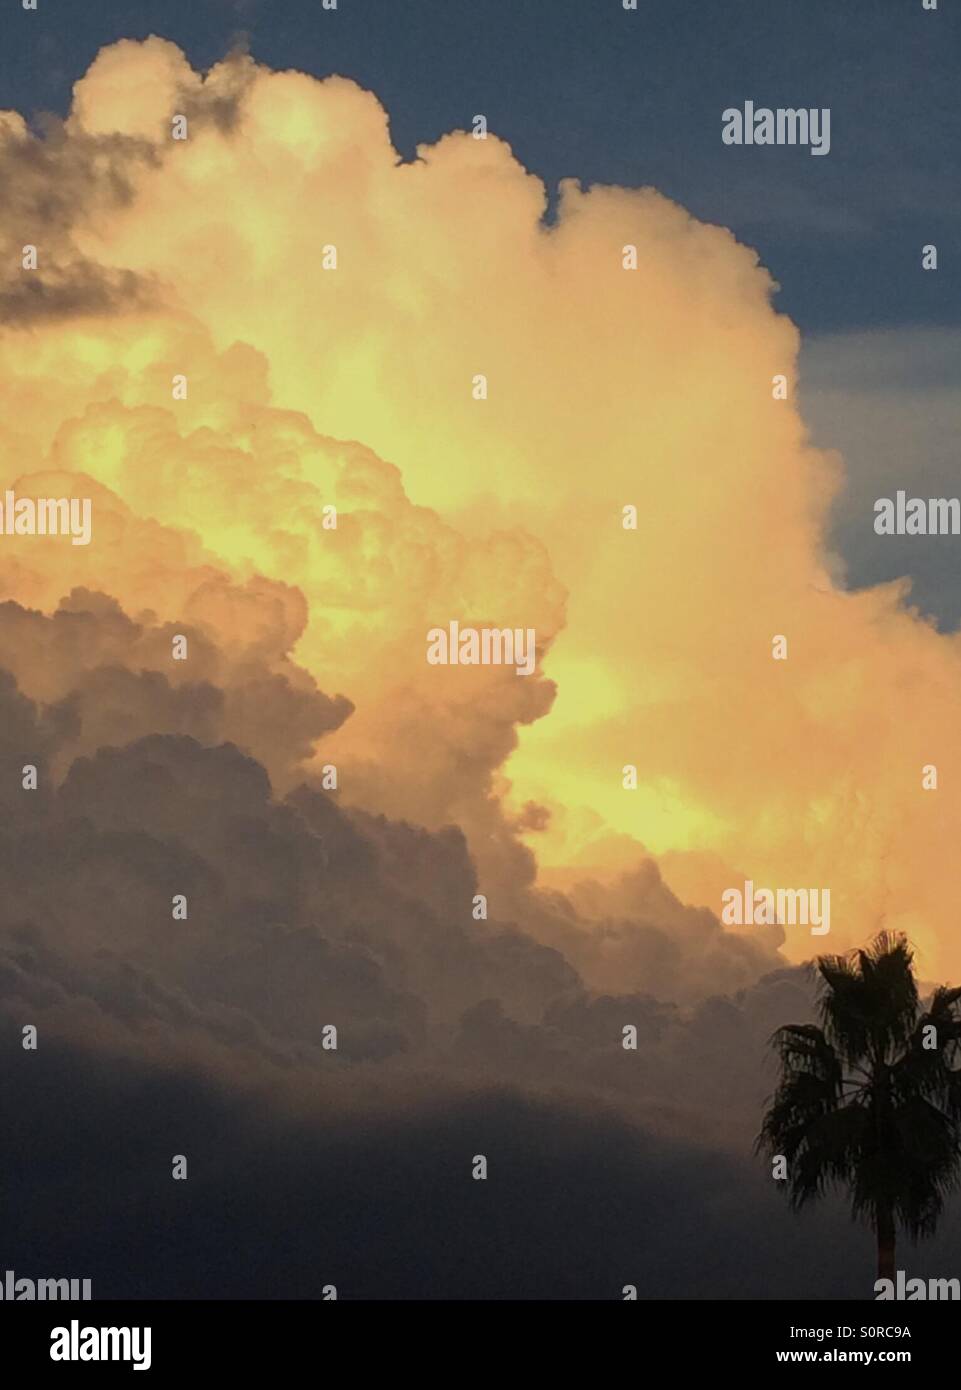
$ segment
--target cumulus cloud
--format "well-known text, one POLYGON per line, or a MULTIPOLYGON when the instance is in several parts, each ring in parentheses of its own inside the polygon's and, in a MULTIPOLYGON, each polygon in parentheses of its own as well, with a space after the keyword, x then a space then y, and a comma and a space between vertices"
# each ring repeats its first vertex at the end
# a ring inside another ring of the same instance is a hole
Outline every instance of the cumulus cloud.
MULTIPOLYGON (((684 908, 665 887, 651 861, 620 887, 543 895, 529 883, 514 888, 515 916, 492 904, 489 920, 476 921, 472 909, 480 882, 462 830, 452 825, 435 831, 345 806, 313 776, 307 753, 351 716, 349 701, 330 699, 293 665, 287 675, 270 675, 248 654, 233 664, 209 644, 195 665, 169 661, 168 634, 129 619, 113 600, 77 589, 50 617, 8 603, 0 606, 0 633, 22 660, 5 678, 7 788, 33 815, 13 817, 7 831, 8 901, 72 952, 79 939, 89 950, 118 949, 162 974, 184 955, 195 954, 190 976, 199 983, 215 975, 225 1003, 252 1010, 264 980, 289 957, 291 975, 270 991, 283 1034, 296 1016, 295 994, 313 1015, 325 988, 336 1005, 336 974, 327 958, 330 941, 366 945, 372 984, 382 976, 398 997, 408 992, 419 1001, 411 1019, 432 1015, 450 1031, 464 1011, 491 996, 522 1022, 538 1023, 548 1005, 591 982, 620 988, 632 982, 670 999, 685 1000, 748 983, 777 960, 755 943, 725 935, 711 914, 684 908), (117 904, 126 897, 130 923, 119 940, 105 927, 101 899, 117 904), (171 898, 176 891, 190 899, 192 930, 170 932, 171 898), (17 784, 26 749, 39 771, 38 803, 17 784), (42 877, 16 836, 44 839, 42 877), (27 699, 12 676, 29 683, 32 673, 46 694, 43 703, 27 699), (267 766, 283 770, 290 786, 274 788, 267 766), (301 957, 320 951, 313 968, 301 969, 301 957), (234 996, 227 983, 245 960, 234 996), (263 743, 266 767, 252 756, 263 743)), ((376 988, 366 1009, 371 1022, 387 1008, 376 988)))
MULTIPOLYGON (((295 656, 320 682, 332 677, 357 710, 330 742, 353 804, 437 827, 461 824, 485 883, 508 895, 524 863, 516 855, 518 829, 548 887, 579 864, 588 878, 628 873, 644 848, 660 856, 679 896, 717 911, 720 889, 739 880, 832 888, 832 931, 843 946, 883 923, 912 933, 932 974, 955 959, 943 875, 953 824, 947 793, 922 793, 920 767, 935 760, 948 780, 960 749, 941 695, 956 684, 957 646, 911 614, 897 585, 845 594, 823 536, 841 475, 838 459, 811 446, 795 402, 771 400, 775 372, 796 386, 797 331, 770 308, 771 281, 751 251, 653 192, 563 185, 556 224, 544 225, 545 191, 500 140, 454 133, 400 162, 377 98, 344 79, 271 72, 239 52, 201 77, 173 44, 157 39, 105 48, 75 88, 73 110, 50 147, 6 117, 12 159, 40 151, 30 202, 4 211, 3 230, 15 245, 56 168, 79 153, 60 222, 90 280, 151 285, 150 303, 125 297, 123 313, 92 312, 3 338, 3 387, 17 396, 1 439, 8 474, 31 477, 53 468, 86 474, 114 493, 94 556, 41 561, 4 545, 8 594, 47 608, 77 583, 149 605, 158 615, 183 602, 184 570, 208 563, 242 584, 256 574, 297 587, 307 609, 295 656), (540 670, 525 684, 502 670, 429 669, 422 658, 425 629, 449 619, 536 628, 540 670), (136 561, 147 527, 157 581, 136 561), (771 638, 789 637, 789 662, 772 663, 771 638), (170 379, 187 375, 189 399, 171 403, 170 379), (639 791, 624 792, 619 769, 638 766, 639 791), (339 530, 321 530, 323 506, 339 507, 339 530), (189 139, 171 139, 172 114, 188 117, 189 139), (621 269, 624 245, 639 246, 638 271, 621 269), (639 507, 639 530, 621 529, 624 505, 639 507), (489 399, 472 399, 474 374, 488 376, 489 399), (542 808, 536 825, 516 820, 525 804, 542 808), (322 269, 323 247, 337 247, 337 270, 322 269)), ((802 960, 811 945, 795 933, 784 950, 802 960)))
MULTIPOLYGON (((331 1259, 369 1293, 466 1290, 431 1244, 421 1275, 394 1278, 351 1257, 358 1195, 382 1185, 390 1160, 454 1202, 450 1164, 489 1143, 514 1156, 512 1247, 553 1251, 533 1189, 599 1163, 617 1198, 576 1234, 581 1268, 539 1256, 505 1283, 489 1237, 477 1287, 570 1295, 635 1282, 620 1257, 598 1264, 597 1244, 658 1208, 674 1161, 702 1230, 766 1210, 768 1181, 746 1159, 766 1084, 758 1062, 772 1026, 809 1015, 806 932, 719 927, 720 891, 737 882, 830 886, 835 950, 880 924, 908 928, 931 975, 956 960, 944 877, 956 821, 949 789, 960 749, 951 714, 958 646, 908 611, 899 585, 845 594, 823 539, 841 463, 811 445, 795 403, 770 397, 775 372, 796 386, 797 332, 770 308, 771 281, 753 253, 653 192, 563 185, 556 223, 544 224, 545 192, 501 140, 454 133, 402 163, 379 101, 350 81, 268 71, 239 51, 202 77, 167 41, 107 47, 76 86, 69 119, 37 136, 16 113, 0 114, 0 170, 18 190, 1 210, 0 459, 15 495, 90 497, 92 544, 0 536, 0 982, 5 1019, 42 1028, 41 1068, 69 1115, 69 1078, 91 1085, 90 1116, 108 1133, 118 1112, 95 1078, 170 1108, 131 1130, 121 1200, 134 1204, 144 1156, 193 1141, 223 1200, 254 1188, 207 1145, 205 1122, 256 1167, 304 1142, 297 1192, 325 1168, 331 1259), (427 664, 425 633, 449 621, 536 631, 536 670, 427 664), (706 1194, 720 1172, 738 1186, 728 1211, 706 1194), (944 789, 922 794, 920 766, 938 762, 944 789), (789 662, 771 662, 775 633, 788 635, 789 662), (37 244, 38 270, 18 269, 25 244, 37 244), (38 791, 20 789, 25 763, 39 768, 38 791), (625 245, 639 247, 637 271, 621 268, 625 245), (187 897, 188 920, 171 916, 173 894, 187 897), (626 763, 639 769, 636 793, 621 784, 626 763), (638 530, 621 527, 625 505, 638 507, 638 530)), ((390 1240, 422 1239, 427 1190, 414 1226, 394 1199, 390 1240)), ((34 1056, 23 1053, 8 1085, 18 1106, 34 1056)), ((98 1247, 81 1219, 56 1249, 98 1247)), ((60 1133, 29 1106, 31 1145, 60 1133)), ((86 1179, 108 1156, 85 1130, 86 1179)), ((253 1286, 221 1268, 216 1292, 253 1286)), ((315 1266, 285 1285, 317 1291, 315 1266)), ((158 1291, 139 1255, 131 1277, 158 1291)))

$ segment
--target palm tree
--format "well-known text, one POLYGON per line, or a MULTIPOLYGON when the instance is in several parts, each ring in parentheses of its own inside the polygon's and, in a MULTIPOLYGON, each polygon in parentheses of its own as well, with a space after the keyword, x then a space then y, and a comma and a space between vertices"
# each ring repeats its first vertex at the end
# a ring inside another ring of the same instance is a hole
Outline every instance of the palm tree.
POLYGON ((821 1025, 788 1025, 777 1029, 770 1042, 780 1059, 781 1076, 756 1143, 756 1151, 785 1157, 790 1204, 795 1211, 835 1186, 849 1189, 853 1218, 867 1221, 877 1235, 878 1278, 895 1279, 895 1235, 899 1224, 915 1240, 933 1234, 947 1194, 961 1178, 961 1028, 961 989, 938 987, 922 1011, 913 969, 913 951, 904 936, 882 933, 866 948, 841 956, 821 956, 815 964, 820 976, 818 1006, 821 1025))

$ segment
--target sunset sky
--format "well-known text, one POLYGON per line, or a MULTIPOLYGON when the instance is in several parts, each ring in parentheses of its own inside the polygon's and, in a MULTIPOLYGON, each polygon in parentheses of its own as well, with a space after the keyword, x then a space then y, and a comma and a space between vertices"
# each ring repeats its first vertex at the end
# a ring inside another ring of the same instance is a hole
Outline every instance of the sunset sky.
MULTIPOLYGON (((277 1238, 264 1260, 283 1293, 315 1297, 328 1281, 360 1296, 615 1297, 628 1281, 656 1296, 768 1296, 774 1228, 792 1254, 775 1295, 799 1294, 818 1261, 819 1218, 796 1230, 749 1152, 766 1092, 766 1036, 811 1009, 803 964, 818 950, 847 951, 883 927, 910 935, 923 980, 961 981, 954 864, 961 827, 961 586, 956 537, 877 537, 876 497, 955 495, 961 381, 959 122, 929 115, 955 86, 961 17, 916 6, 653 3, 640 14, 583 0, 469 4, 228 0, 56 5, 0 16, 0 446, 3 486, 19 497, 90 497, 92 541, 0 534, 1 1008, 18 1057, 2 1083, 22 1118, 0 1211, 18 1266, 52 1261, 122 1297, 263 1293, 245 1252, 261 1221, 277 1238), (723 146, 721 110, 745 102, 832 108, 831 154, 723 146), (797 925, 720 927, 722 892, 744 884, 831 889, 830 936, 797 925), (537 669, 429 665, 425 636, 447 622, 536 632, 537 669), (481 1250, 470 1274, 430 1231, 440 1210, 481 1250), (75 1152, 59 1152, 61 1118, 36 1106, 36 1075, 80 1130, 75 1152), (575 1194, 560 1221, 575 1254, 558 1259, 545 1182, 575 1194), (691 1227, 669 1245, 657 1210, 678 1191, 691 1227), (46 1192, 86 1213, 45 1225, 37 1162, 46 1192), (603 1180, 610 1205, 585 1215, 575 1193, 603 1180), (650 1264, 618 1233, 624 1222, 650 1231, 650 1264), (190 1155, 189 1199, 169 1179, 175 1153, 190 1155), (682 1251, 685 1240, 724 1250, 709 1269, 682 1251), (186 1245, 198 1225, 216 1252, 205 1265, 186 1245), (475 1153, 492 1154, 488 1187, 469 1181, 475 1153), (37 1058, 18 1056, 25 1023, 40 1026, 37 1058), (621 1049, 622 1025, 639 1026, 639 1053, 621 1049), (21 789, 23 764, 39 767, 37 793, 21 789), (187 921, 170 919, 173 894, 190 901, 187 921), (939 245, 937 272, 920 268, 927 243, 939 245), (729 1232, 752 1252, 745 1275, 729 1232)), ((855 1258, 829 1271, 831 1292, 851 1290, 855 1258)))

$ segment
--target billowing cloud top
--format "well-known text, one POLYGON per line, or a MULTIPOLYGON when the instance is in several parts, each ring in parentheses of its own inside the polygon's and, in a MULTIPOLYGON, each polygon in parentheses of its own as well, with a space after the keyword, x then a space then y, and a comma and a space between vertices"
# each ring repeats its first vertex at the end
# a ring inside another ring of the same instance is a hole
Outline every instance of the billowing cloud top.
POLYGON ((220 1078, 294 1077, 290 1096, 342 1083, 323 1059, 322 1025, 340 1024, 342 1064, 388 1072, 418 1095, 426 1072, 550 1089, 559 1078, 658 1124, 740 1134, 758 1100, 757 1052, 781 1009, 806 1009, 806 992, 784 965, 813 951, 805 928, 720 929, 721 890, 739 882, 831 889, 832 950, 883 926, 908 930, 928 974, 959 964, 946 878, 958 821, 957 639, 941 636, 906 607, 904 585, 846 594, 821 543, 841 464, 811 447, 793 399, 798 334, 771 306, 772 283, 752 252, 653 192, 563 185, 556 221, 545 222, 546 192, 495 135, 451 134, 402 163, 378 100, 348 80, 272 72, 237 53, 201 77, 173 44, 157 38, 105 48, 75 87, 71 116, 36 136, 17 113, 0 113, 1 473, 15 496, 91 498, 92 542, 0 534, 4 976, 12 1015, 112 1053, 190 1061, 220 1078), (430 666, 426 631, 450 622, 536 632, 536 670, 524 679, 508 666, 430 666), (620 1032, 628 1023, 655 1061, 640 1096, 620 1032), (724 1114, 718 1112, 710 1055, 724 1056, 724 1114), (189 925, 170 921, 171 894, 190 901, 189 925), (38 766, 38 792, 20 790, 20 768, 38 766), (941 789, 922 791, 922 765, 934 763, 941 789), (774 636, 787 637, 788 661, 772 661, 774 636), (637 791, 623 787, 624 765, 638 767, 637 791))
MULTIPOLYGON (((4 281, 3 390, 11 397, 0 436, 6 475, 21 491, 52 486, 50 474, 84 475, 98 485, 96 544, 86 553, 5 538, 0 567, 6 594, 49 610, 74 586, 103 589, 165 621, 202 620, 234 645, 262 623, 263 639, 356 706, 323 753, 344 766, 344 799, 430 825, 461 823, 484 875, 508 893, 518 871, 501 812, 537 854, 543 883, 629 871, 646 844, 682 896, 718 911, 722 887, 738 882, 831 888, 833 945, 851 944, 880 923, 909 930, 931 972, 955 962, 944 874, 955 825, 957 741, 947 702, 957 679, 957 644, 913 617, 898 586, 845 595, 820 544, 840 465, 809 446, 793 400, 797 333, 770 308, 771 281, 751 251, 652 192, 563 185, 556 224, 544 224, 545 191, 495 135, 451 134, 404 164, 392 148, 383 107, 351 81, 272 72, 237 54, 200 77, 174 45, 157 38, 105 48, 76 86, 70 118, 38 139, 14 112, 2 115, 4 281), (450 620, 536 629, 540 675, 525 683, 502 669, 436 670, 422 659, 426 628, 450 620), (940 790, 922 792, 922 766, 939 766, 940 790), (20 247, 38 246, 38 270, 20 269, 20 247), (771 641, 788 637, 789 661, 772 662, 771 641), (638 765, 638 792, 623 790, 624 764, 638 765), (339 529, 321 530, 323 506, 338 507, 339 529), (772 400, 772 377, 787 376, 789 400, 772 400), (171 379, 187 377, 187 399, 171 400, 171 379), (637 531, 621 526, 626 505, 638 507, 637 531), (637 247, 637 270, 624 270, 623 247, 637 247), (487 400, 473 398, 476 375, 487 377, 487 400)), ((784 943, 797 960, 811 951, 802 931, 784 943)))

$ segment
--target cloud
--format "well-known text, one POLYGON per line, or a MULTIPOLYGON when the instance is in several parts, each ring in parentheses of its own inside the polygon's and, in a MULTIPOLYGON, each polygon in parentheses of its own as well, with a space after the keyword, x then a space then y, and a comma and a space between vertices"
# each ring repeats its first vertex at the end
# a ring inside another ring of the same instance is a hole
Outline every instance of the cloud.
MULTIPOLYGON (((746 1158, 766 1086, 759 1065, 772 1026, 810 1013, 807 932, 721 929, 716 912, 728 883, 831 887, 833 950, 882 925, 910 930, 928 975, 957 962, 946 870, 955 833, 957 646, 905 607, 903 586, 845 592, 825 538, 842 468, 811 443, 796 404, 798 333, 770 308, 771 282, 753 252, 653 192, 563 185, 556 223, 544 225, 545 191, 501 140, 454 133, 400 162, 379 101, 350 81, 271 72, 239 51, 201 77, 173 44, 153 39, 105 48, 76 86, 71 116, 41 140, 5 114, 0 159, 31 176, 0 216, 0 241, 16 249, 39 222, 37 278, 7 257, 11 319, 0 336, 0 455, 16 496, 89 496, 94 534, 87 548, 31 536, 0 536, 0 806, 0 996, 11 1028, 36 1023, 42 1051, 17 1057, 9 1084, 19 1106, 29 1065, 57 1086, 58 1120, 27 1106, 28 1148, 58 1142, 78 1084, 88 1097, 74 1177, 101 1217, 157 1192, 156 1221, 169 1219, 168 1150, 198 1155, 188 1213, 224 1250, 213 1293, 254 1288, 230 1263, 224 1219, 233 1199, 280 1222, 274 1191, 306 1195, 326 1173, 322 1216, 299 1227, 278 1288, 318 1290, 317 1240, 355 1291, 617 1296, 617 1290, 765 1289, 770 1179, 746 1158), (426 631, 449 622, 536 630, 537 669, 428 665, 426 631), (758 1273, 736 1284, 741 1257, 692 1276, 687 1237, 725 1248, 748 1220, 758 1273), (466 1244, 485 1232, 476 1273, 424 1235, 424 1226, 467 1203, 466 1244), (498 1227, 466 1165, 487 1143, 512 1174, 498 1227), (574 1257, 565 1262, 539 1184, 570 1193, 574 1257), (117 1096, 147 1097, 147 1118, 127 1122, 117 1182, 96 1186, 116 1154, 117 1096), (657 1263, 636 1275, 636 1229, 655 1227, 657 1263), (416 1270, 384 1265, 383 1241, 421 1252, 416 1270), (920 768, 937 761, 944 789, 922 793, 920 768), (657 1223, 680 1191, 684 1230, 657 1223), (789 662, 770 659, 776 633, 789 636, 789 662), (20 789, 25 763, 39 767, 38 792, 20 789), (789 400, 772 400, 774 374, 788 377, 789 400), (534 1252, 504 1276, 505 1250, 534 1252), (187 117, 188 139, 171 139, 172 115, 187 117), (624 246, 638 246, 638 271, 623 270, 624 246), (624 764, 638 767, 638 791, 624 790, 624 764), (638 530, 621 527, 625 505, 638 506, 638 530)), ((117 1288, 117 1268, 82 1214, 51 1244, 28 1218, 11 1228, 16 1248, 89 1256, 117 1288)), ((198 1265, 151 1269, 135 1236, 125 1290, 204 1289, 198 1265)), ((21 1171, 16 1189, 31 1211, 37 1194, 21 1171)))
POLYGON ((259 1021, 286 1034, 297 1016, 296 996, 316 1032, 320 999, 338 1000, 333 962, 362 945, 356 967, 374 991, 365 1007, 369 1026, 390 1012, 377 984, 420 1000, 411 1019, 432 1014, 450 1033, 465 1009, 495 997, 521 1022, 536 1023, 550 1004, 582 989, 582 975, 600 985, 637 981, 669 998, 686 999, 745 984, 778 961, 773 951, 722 933, 715 917, 680 906, 649 863, 621 888, 545 895, 521 880, 509 904, 492 901, 489 922, 477 923, 472 910, 480 880, 462 831, 452 825, 433 831, 345 806, 316 780, 308 754, 318 736, 322 746, 350 714, 350 703, 319 692, 296 666, 269 677, 247 652, 234 664, 212 646, 200 649, 195 665, 170 661, 167 634, 129 619, 112 600, 78 590, 49 618, 11 603, 0 606, 0 628, 11 650, 24 654, 17 677, 41 671, 46 701, 34 704, 6 677, 8 789, 26 815, 12 817, 6 840, 7 895, 17 920, 44 925, 69 955, 79 940, 85 953, 118 948, 110 930, 103 936, 103 902, 122 903, 135 922, 123 935, 124 959, 163 977, 192 953, 191 979, 229 1006, 257 1013, 264 979, 281 972, 271 996, 277 1010, 259 1021), (187 895, 194 929, 170 933, 173 894, 187 895), (21 791, 19 773, 27 749, 40 772, 38 793, 21 791), (278 789, 253 754, 261 743, 281 777, 278 789), (42 853, 45 873, 36 881, 36 854, 42 853))
POLYGON ((84 256, 74 240, 74 230, 95 206, 104 211, 119 209, 133 195, 129 173, 139 161, 154 158, 153 148, 144 142, 115 134, 71 135, 55 117, 45 117, 40 134, 30 130, 18 112, 0 111, 0 176, 6 193, 0 231, 3 270, 0 274, 0 312, 6 325, 21 326, 86 316, 121 314, 149 303, 154 296, 149 280, 126 270, 111 270, 84 256), (23 273, 24 247, 37 248, 37 272, 23 273))
MULTIPOLYGON (((85 734, 85 710, 68 694, 48 708, 28 702, 8 675, 0 684, 5 788, 13 785, 20 748, 42 749, 39 793, 13 791, 0 830, 0 1016, 11 1039, 29 1022, 40 1031, 36 1053, 15 1046, 3 1079, 5 1113, 18 1114, 18 1149, 35 1157, 9 1166, 4 1186, 10 1259, 21 1273, 38 1260, 94 1278, 97 1296, 315 1296, 332 1281, 344 1297, 617 1297, 628 1282, 643 1296, 769 1296, 772 1264, 793 1247, 796 1292, 803 1293, 824 1227, 791 1228, 764 1172, 746 1156, 768 1082, 758 1064, 774 1025, 811 1016, 810 986, 803 972, 781 968, 723 996, 716 989, 764 969, 759 946, 727 938, 710 914, 681 907, 649 864, 622 885, 529 899, 539 936, 554 933, 565 949, 544 945, 515 921, 473 922, 467 909, 477 880, 463 834, 454 827, 435 832, 340 805, 336 797, 305 783, 278 797, 263 767, 235 746, 164 731, 76 757, 58 785, 46 767, 85 734), (692 1249, 733 1249, 732 1230, 751 1276, 724 1260, 692 1271, 692 1249), (273 1232, 272 1253, 253 1267, 239 1255, 260 1222, 273 1232), (189 1156, 186 1202, 171 1207, 169 1163, 180 1152, 189 1156), (493 1164, 487 1197, 464 1187, 476 1152, 493 1164), (384 1243, 416 1252, 416 1261, 384 1266, 384 1243), (621 984, 608 994, 589 990, 579 968, 621 984), (146 1204, 152 1216, 124 1234, 124 1212, 146 1204), (192 1256, 200 1228, 217 1258, 202 1265, 192 1256), (433 1236, 467 1202, 453 1239, 433 1236), (172 917, 172 891, 187 897, 187 920, 172 917), (642 1261, 624 1229, 647 1231, 642 1261), (637 1029, 637 1051, 623 1048, 625 1026, 637 1029), (662 1219, 678 1203, 689 1226, 662 1219), (328 1026, 338 1028, 337 1050, 323 1046, 328 1026), (569 1203, 560 1233, 556 1192, 569 1203), (64 1210, 54 1229, 41 1213, 64 1210), (624 992, 635 976, 651 989, 624 992), (508 1247, 528 1255, 504 1263, 508 1247)), ((110 657, 145 635, 109 600, 77 592, 53 618, 4 610, 2 621, 27 621, 61 688, 69 686, 70 658, 96 650, 110 657), (83 642, 58 630, 64 621, 81 624, 83 642)), ((854 1254, 833 1275, 838 1295, 857 1290, 854 1254)), ((182 717, 167 697, 148 704, 161 727, 182 717)))
POLYGON ((587 1112, 507 1091, 456 1096, 445 1090, 405 1097, 405 1105, 369 1113, 361 1123, 334 1107, 309 1126, 289 1116, 270 1097, 225 1095, 183 1074, 95 1064, 87 1054, 51 1050, 34 1058, 32 1070, 5 1068, 0 1085, 5 1112, 21 1115, 18 1140, 30 1157, 0 1195, 8 1261, 19 1275, 61 1271, 92 1278, 94 1297, 320 1297, 325 1285, 335 1284, 340 1298, 622 1298, 624 1285, 634 1283, 641 1298, 689 1296, 771 1297, 773 1269, 788 1295, 863 1296, 868 1239, 839 1248, 825 1274, 822 1251, 838 1213, 816 1214, 803 1230, 764 1187, 754 1191, 742 1164, 694 1145, 672 1146, 639 1134, 608 1111, 587 1112), (481 1151, 490 1157, 488 1182, 471 1181, 471 1157, 481 1151), (64 1144, 86 1177, 79 1202, 73 1171, 60 1162, 64 1144), (169 1164, 175 1152, 188 1158, 187 1182, 172 1183, 169 1164), (40 1211, 58 1213, 56 1226, 37 1223, 40 1211), (34 1104, 38 1085, 50 1103, 34 1104))
MULTIPOLYGON (((541 224, 546 192, 499 139, 453 133, 400 163, 377 98, 344 79, 271 72, 240 53, 200 77, 173 45, 157 40, 106 48, 78 84, 62 140, 123 151, 120 199, 88 170, 69 233, 78 253, 104 276, 131 275, 160 289, 150 308, 65 323, 0 345, 4 379, 19 401, 2 444, 15 473, 84 472, 119 497, 132 516, 124 532, 156 527, 157 583, 104 531, 94 556, 45 558, 38 576, 21 546, 9 593, 48 608, 76 583, 166 611, 181 600, 186 552, 242 583, 257 575, 296 587, 308 612, 295 657, 321 683, 328 671, 356 708, 324 752, 344 768, 344 797, 367 810, 465 830, 483 882, 504 895, 525 871, 514 831, 521 806, 541 806, 540 823, 521 832, 545 887, 577 864, 587 877, 625 874, 645 851, 664 857, 677 894, 718 910, 718 879, 704 876, 705 856, 721 867, 721 881, 830 886, 835 943, 849 945, 883 923, 915 935, 932 974, 955 961, 944 872, 954 821, 945 796, 921 791, 921 766, 934 760, 948 779, 961 749, 938 692, 955 686, 956 648, 905 608, 903 587, 843 592, 827 529, 842 477, 839 458, 812 447, 796 405, 798 333, 770 308, 771 282, 753 252, 653 192, 563 184, 556 224, 541 224), (536 628, 540 668, 526 684, 502 669, 427 668, 425 631, 450 619, 536 628), (190 105, 188 140, 170 139, 169 115, 190 105), (788 663, 771 661, 772 637, 789 637, 788 663), (641 247, 637 272, 621 268, 624 245, 641 247), (623 764, 638 765, 638 792, 621 787, 623 764), (188 376, 188 400, 170 400, 175 373, 188 376), (775 373, 790 381, 789 401, 771 399, 775 373), (638 531, 621 528, 624 505, 639 507, 638 531), (320 528, 326 505, 338 506, 338 531, 320 528), (488 400, 472 399, 476 373, 488 376, 488 400), (337 270, 322 269, 323 247, 337 247, 337 270)), ((812 944, 794 934, 784 949, 801 960, 812 944)))

